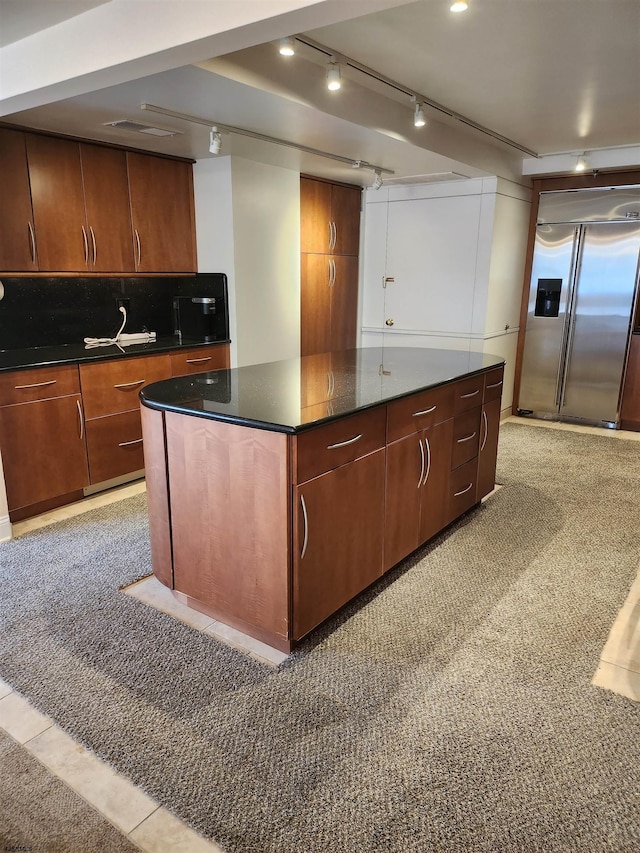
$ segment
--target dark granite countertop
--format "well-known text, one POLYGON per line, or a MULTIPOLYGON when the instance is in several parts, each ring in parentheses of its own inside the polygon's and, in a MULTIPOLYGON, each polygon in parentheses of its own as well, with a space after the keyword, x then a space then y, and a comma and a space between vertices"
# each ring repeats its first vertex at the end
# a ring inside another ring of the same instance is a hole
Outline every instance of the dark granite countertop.
POLYGON ((229 343, 229 339, 207 342, 199 340, 188 340, 174 335, 160 338, 153 342, 140 344, 87 346, 83 343, 46 346, 22 349, 0 350, 0 373, 12 370, 82 363, 164 353, 180 349, 229 343))
POLYGON ((294 433, 322 422, 330 421, 427 388, 443 384, 503 364, 505 359, 480 353, 419 348, 373 347, 303 357, 227 370, 221 370, 152 383, 139 392, 142 403, 152 408, 219 420, 281 432, 294 433))

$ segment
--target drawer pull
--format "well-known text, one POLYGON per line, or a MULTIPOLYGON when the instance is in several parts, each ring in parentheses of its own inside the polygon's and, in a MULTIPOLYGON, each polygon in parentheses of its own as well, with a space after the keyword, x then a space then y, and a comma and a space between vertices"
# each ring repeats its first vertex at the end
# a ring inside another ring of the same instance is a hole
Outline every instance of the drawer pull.
POLYGON ((212 359, 211 355, 207 357, 195 358, 191 359, 187 359, 186 362, 188 364, 203 363, 212 360, 212 359))
POLYGON ((414 412, 412 416, 416 417, 424 415, 431 413, 436 410, 437 406, 438 405, 433 405, 433 406, 425 410, 414 412))
POLYGON ((468 441, 472 439, 476 436, 477 432, 475 431, 469 435, 459 439, 457 439, 457 443, 463 443, 468 441))
POLYGON ((454 497, 457 497, 462 495, 466 493, 472 488, 473 484, 473 482, 471 482, 468 486, 460 491, 454 493, 454 497))
POLYGON ((35 239, 34 235, 33 226, 29 220, 27 224, 29 233, 32 262, 35 263, 36 259, 36 254, 35 239))
POLYGON ((487 389, 491 389, 499 387, 503 384, 503 380, 499 381, 499 382, 487 385, 487 389))
POLYGON ((301 493, 300 498, 303 515, 304 526, 304 530, 303 543, 301 551, 300 559, 303 559, 305 555, 308 543, 308 518, 306 504, 303 496, 301 493))
POLYGON ((139 437, 139 439, 122 442, 117 445, 120 447, 125 447, 142 443, 143 439, 139 437))
POLYGON ((127 383, 116 384, 112 387, 119 389, 123 389, 130 388, 140 385, 144 384, 146 380, 142 379, 143 380, 139 380, 127 383))
POLYGON ((477 389, 469 393, 461 395, 461 399, 469 398, 479 394, 480 389, 477 389))
POLYGON ((362 438, 362 434, 358 434, 358 435, 350 439, 337 443, 327 446, 327 449, 335 449, 350 445, 356 442, 362 438))
POLYGON ((14 390, 20 390, 41 387, 47 386, 51 385, 56 384, 57 380, 52 380, 36 383, 24 385, 14 386, 14 390))
POLYGON ((484 426, 484 433, 479 452, 483 451, 486 444, 487 439, 488 435, 488 422, 486 412, 483 408, 482 415, 482 423, 484 426))

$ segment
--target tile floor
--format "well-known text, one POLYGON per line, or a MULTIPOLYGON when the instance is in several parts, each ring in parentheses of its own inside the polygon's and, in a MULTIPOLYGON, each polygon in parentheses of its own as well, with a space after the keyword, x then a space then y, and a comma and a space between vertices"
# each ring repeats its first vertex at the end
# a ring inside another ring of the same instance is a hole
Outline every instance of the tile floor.
MULTIPOLYGON (((204 839, 58 728, 53 721, 36 710, 6 683, 0 680, 0 726, 54 774, 78 793, 142 850, 150 853, 223 853, 218 846, 204 839)), ((612 628, 592 684, 613 691, 640 702, 640 573, 612 628)), ((287 656, 181 604, 170 592, 152 577, 133 584, 125 592, 245 652, 263 663, 275 666, 287 656)), ((144 491, 145 483, 141 481, 84 499, 80 502, 13 525, 13 535, 17 536, 51 523, 144 491)), ((617 439, 640 440, 640 433, 636 433, 511 417, 508 422, 544 428, 581 431, 617 439)))

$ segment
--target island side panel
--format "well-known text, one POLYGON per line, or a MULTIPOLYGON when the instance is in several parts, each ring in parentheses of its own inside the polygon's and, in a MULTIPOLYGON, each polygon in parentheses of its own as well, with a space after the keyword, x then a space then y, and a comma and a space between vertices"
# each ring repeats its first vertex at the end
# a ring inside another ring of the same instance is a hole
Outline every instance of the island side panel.
POLYGON ((170 520, 164 425, 164 413, 141 406, 142 429, 150 536, 151 556, 153 573, 159 581, 169 588, 173 588, 173 569, 170 520))
POLYGON ((166 424, 175 590, 198 602, 220 619, 259 637, 289 639, 289 563, 290 559, 289 486, 289 437, 285 434, 174 413, 166 413, 166 424))

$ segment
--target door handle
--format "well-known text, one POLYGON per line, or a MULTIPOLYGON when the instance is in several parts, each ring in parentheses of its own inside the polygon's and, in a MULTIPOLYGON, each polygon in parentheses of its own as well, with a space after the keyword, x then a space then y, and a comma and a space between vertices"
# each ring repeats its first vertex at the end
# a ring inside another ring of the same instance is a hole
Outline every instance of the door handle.
POLYGON ((308 522, 308 517, 306 505, 303 495, 301 493, 300 498, 304 524, 303 543, 301 551, 300 559, 304 558, 307 549, 308 543, 308 535, 309 531, 308 522))

